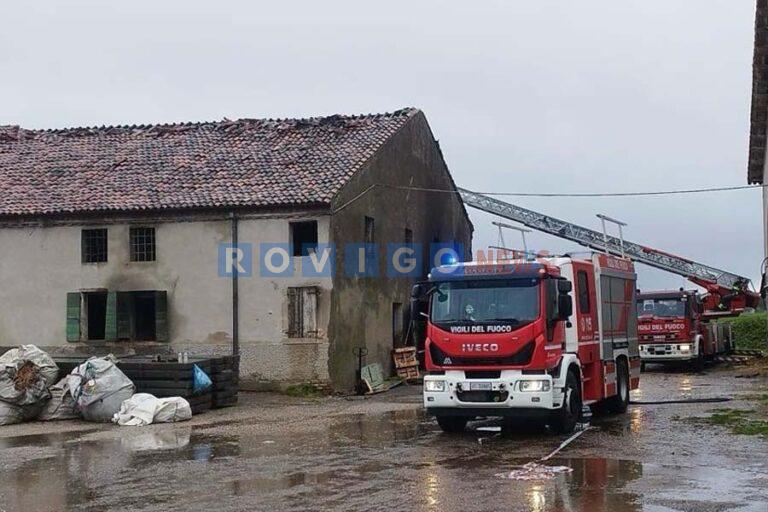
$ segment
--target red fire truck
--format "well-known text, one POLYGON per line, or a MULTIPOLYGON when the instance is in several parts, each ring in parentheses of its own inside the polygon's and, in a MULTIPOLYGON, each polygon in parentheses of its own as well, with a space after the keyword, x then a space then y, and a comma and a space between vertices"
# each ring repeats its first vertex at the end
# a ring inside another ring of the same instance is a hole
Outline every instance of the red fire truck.
MULTIPOLYGON (((727 304, 721 301, 713 302, 714 311, 707 311, 707 300, 695 290, 681 290, 675 291, 660 291, 638 293, 638 331, 640 343, 640 354, 643 363, 665 363, 684 362, 691 363, 700 368, 706 359, 719 354, 727 353, 733 349, 732 333, 730 324, 713 322, 711 317, 735 316, 742 311, 746 304, 738 308, 731 301, 727 304)), ((733 297, 743 298, 747 295, 741 294, 733 297)))
POLYGON ((613 412, 625 412, 630 390, 638 388, 640 369, 637 333, 635 271, 631 260, 595 253, 583 258, 567 256, 483 263, 473 262, 441 266, 432 270, 428 282, 414 286, 413 300, 426 302, 426 311, 420 311, 428 319, 424 344, 426 370, 423 397, 426 412, 435 416, 440 427, 447 432, 462 431, 470 420, 478 417, 535 418, 542 420, 557 432, 572 432, 584 406, 604 402, 613 412))

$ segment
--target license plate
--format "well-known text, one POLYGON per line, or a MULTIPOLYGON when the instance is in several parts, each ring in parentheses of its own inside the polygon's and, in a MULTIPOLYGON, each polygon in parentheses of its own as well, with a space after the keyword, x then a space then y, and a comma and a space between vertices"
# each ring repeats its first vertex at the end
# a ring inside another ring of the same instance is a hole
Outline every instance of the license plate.
POLYGON ((492 384, 489 382, 471 382, 470 385, 470 390, 484 391, 488 391, 492 390, 492 384))
POLYGON ((652 338, 656 341, 663 341, 667 338, 663 335, 656 335, 652 338))

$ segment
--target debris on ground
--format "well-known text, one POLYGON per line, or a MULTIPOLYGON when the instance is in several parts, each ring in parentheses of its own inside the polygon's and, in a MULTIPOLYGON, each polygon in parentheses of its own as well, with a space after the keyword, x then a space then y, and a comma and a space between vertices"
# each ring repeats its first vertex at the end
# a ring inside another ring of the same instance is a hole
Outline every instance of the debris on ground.
POLYGON ((505 473, 499 473, 495 475, 500 478, 525 481, 530 480, 544 480, 552 478, 559 474, 572 472, 572 468, 564 466, 551 466, 540 464, 537 462, 529 462, 529 463, 505 473))
POLYGON ((576 432, 560 444, 557 448, 541 459, 527 463, 506 473, 497 473, 496 477, 514 480, 541 480, 553 478, 556 474, 572 472, 572 468, 563 466, 549 466, 541 463, 545 462, 553 457, 586 432, 592 430, 596 427, 586 426, 576 432))

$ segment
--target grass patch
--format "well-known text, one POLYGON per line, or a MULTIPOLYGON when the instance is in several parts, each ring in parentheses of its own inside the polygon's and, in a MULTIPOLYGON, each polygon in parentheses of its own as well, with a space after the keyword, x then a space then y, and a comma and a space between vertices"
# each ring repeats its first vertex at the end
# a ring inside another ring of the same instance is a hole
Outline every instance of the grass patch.
POLYGON ((759 435, 764 437, 768 437, 768 421, 762 420, 748 420, 743 423, 734 427, 733 432, 737 434, 748 435, 759 435))
POLYGON ((286 388, 284 392, 287 396, 302 398, 316 398, 320 397, 324 395, 323 391, 319 389, 313 385, 308 383, 304 383, 297 385, 293 385, 286 388))
POLYGON ((746 420, 746 416, 754 412, 753 410, 722 409, 715 409, 710 417, 705 419, 710 424, 733 427, 737 426, 746 420))
POLYGON ((726 409, 714 409, 710 411, 712 415, 705 418, 686 418, 683 420, 703 424, 714 425, 729 428, 732 433, 742 435, 762 436, 768 439, 768 421, 748 417, 756 412, 754 410, 726 409))
POLYGON ((768 394, 750 394, 748 395, 744 395, 742 398, 743 400, 750 401, 760 402, 764 404, 768 405, 768 394))

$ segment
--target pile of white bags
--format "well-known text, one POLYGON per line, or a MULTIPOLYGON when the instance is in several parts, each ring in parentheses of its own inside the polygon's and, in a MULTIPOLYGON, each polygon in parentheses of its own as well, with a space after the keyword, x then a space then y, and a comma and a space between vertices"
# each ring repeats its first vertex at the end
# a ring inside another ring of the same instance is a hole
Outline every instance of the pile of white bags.
POLYGON ((178 397, 158 398, 148 393, 139 393, 134 395, 129 399, 123 402, 119 412, 114 415, 112 421, 120 425, 129 426, 143 426, 155 423, 164 423, 184 421, 191 419, 192 413, 190 405, 184 398, 178 397))
POLYGON ((33 418, 37 416, 51 395, 48 388, 54 384, 58 375, 58 367, 50 356, 45 352, 33 345, 24 345, 8 351, 0 357, 0 425, 19 423, 33 418))
POLYGON ((114 364, 114 360, 110 357, 99 358, 93 357, 73 370, 68 379, 68 384, 75 401, 75 407, 86 421, 101 422, 110 422, 115 414, 120 410, 122 403, 134 394, 134 383, 114 364))

